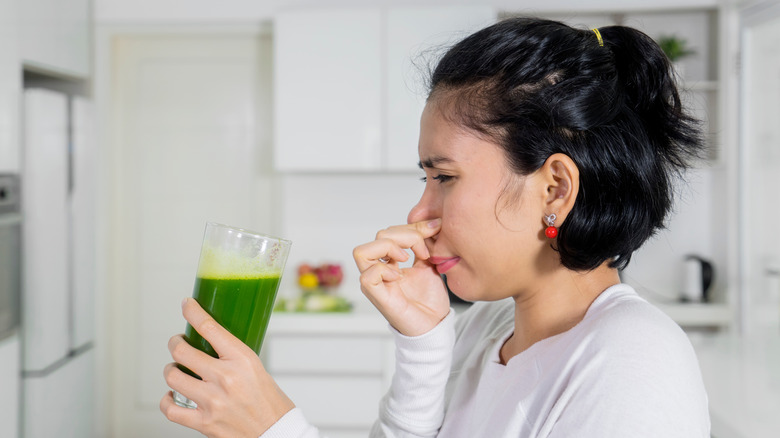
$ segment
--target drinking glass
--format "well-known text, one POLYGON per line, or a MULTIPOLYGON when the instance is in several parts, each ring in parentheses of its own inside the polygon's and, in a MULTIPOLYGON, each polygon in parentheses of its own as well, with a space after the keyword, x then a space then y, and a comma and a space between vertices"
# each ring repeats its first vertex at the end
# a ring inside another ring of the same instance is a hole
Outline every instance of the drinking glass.
MULTIPOLYGON (((193 298, 223 327, 259 354, 266 331, 281 278, 291 245, 291 241, 217 223, 206 223, 193 293, 193 298)), ((213 347, 187 323, 184 338, 190 345, 216 358, 217 354, 213 347)), ((174 401, 182 407, 197 408, 196 403, 173 390, 174 401)), ((201 378, 185 367, 178 365, 181 370, 197 378, 201 378)))

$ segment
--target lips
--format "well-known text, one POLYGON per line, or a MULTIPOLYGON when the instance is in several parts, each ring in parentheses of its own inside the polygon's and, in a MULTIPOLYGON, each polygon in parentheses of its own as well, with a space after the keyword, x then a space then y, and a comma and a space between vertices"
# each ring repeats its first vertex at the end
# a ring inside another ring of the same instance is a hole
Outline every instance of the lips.
POLYGON ((427 260, 436 266, 436 269, 439 274, 444 274, 454 266, 460 261, 460 257, 452 257, 448 258, 444 257, 431 257, 427 260))

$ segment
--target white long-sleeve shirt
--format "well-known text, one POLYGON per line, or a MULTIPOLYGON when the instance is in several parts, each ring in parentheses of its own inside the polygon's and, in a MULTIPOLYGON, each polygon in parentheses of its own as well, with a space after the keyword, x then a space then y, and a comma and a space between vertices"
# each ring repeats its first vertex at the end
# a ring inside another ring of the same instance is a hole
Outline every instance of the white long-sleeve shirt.
MULTIPOLYGON (((452 313, 429 333, 411 338, 396 333, 396 372, 390 390, 381 402, 379 418, 372 430, 371 437, 521 437, 546 438, 569 437, 709 437, 710 427, 706 395, 695 354, 685 334, 671 319, 640 297, 628 285, 616 285, 603 292, 590 307, 582 321, 570 330, 540 341, 502 365, 499 359, 500 348, 514 331, 514 301, 475 304, 455 321, 452 313)), ((261 438, 312 438, 320 435, 308 424, 299 409, 293 409, 261 438)))

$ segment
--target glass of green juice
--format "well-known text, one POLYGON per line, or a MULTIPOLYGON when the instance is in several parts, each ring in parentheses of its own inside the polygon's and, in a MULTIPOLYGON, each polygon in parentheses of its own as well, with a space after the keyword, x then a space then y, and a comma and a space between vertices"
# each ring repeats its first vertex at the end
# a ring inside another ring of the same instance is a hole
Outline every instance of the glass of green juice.
MULTIPOLYGON (((259 354, 273 307, 280 280, 291 246, 291 241, 225 225, 210 222, 206 224, 192 297, 223 327, 259 354)), ((187 323, 184 338, 189 344, 214 357, 218 357, 213 347, 187 323)), ((173 390, 174 401, 182 407, 197 408, 196 403, 173 390)), ((196 374, 179 364, 181 370, 199 379, 196 374)))

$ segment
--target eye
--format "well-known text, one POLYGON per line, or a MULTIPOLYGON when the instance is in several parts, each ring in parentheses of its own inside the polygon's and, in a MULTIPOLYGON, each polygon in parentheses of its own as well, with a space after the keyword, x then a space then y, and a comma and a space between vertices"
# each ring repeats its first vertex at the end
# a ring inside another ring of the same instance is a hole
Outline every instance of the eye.
MULTIPOLYGON (((433 176, 432 179, 440 183, 444 183, 452 179, 453 177, 449 175, 438 174, 440 175, 433 176)), ((423 182, 427 182, 428 177, 423 177, 419 179, 423 182)))

